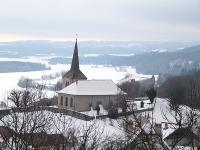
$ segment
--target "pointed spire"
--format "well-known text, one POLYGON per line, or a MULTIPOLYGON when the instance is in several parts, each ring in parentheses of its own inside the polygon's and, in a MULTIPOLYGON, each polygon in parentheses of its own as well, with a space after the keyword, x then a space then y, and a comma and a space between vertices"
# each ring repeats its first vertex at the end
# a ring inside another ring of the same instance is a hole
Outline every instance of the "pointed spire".
POLYGON ((77 38, 76 39, 76 43, 75 44, 73 56, 71 66, 71 70, 75 71, 79 70, 79 62, 78 51, 77 38))
POLYGON ((82 79, 87 80, 87 77, 83 74, 79 68, 79 64, 78 49, 77 39, 76 37, 76 41, 75 43, 73 56, 71 65, 71 69, 63 75, 63 78, 74 79, 79 80, 77 79, 82 79))

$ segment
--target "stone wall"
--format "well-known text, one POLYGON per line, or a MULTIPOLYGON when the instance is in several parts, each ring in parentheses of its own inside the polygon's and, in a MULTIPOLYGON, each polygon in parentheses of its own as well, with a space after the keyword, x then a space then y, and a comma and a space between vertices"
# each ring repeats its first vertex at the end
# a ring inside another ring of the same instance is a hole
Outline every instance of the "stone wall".
POLYGON ((49 111, 55 113, 62 113, 62 114, 71 116, 76 118, 79 119, 87 121, 93 120, 95 118, 84 114, 82 114, 82 113, 67 109, 58 108, 54 107, 42 106, 29 106, 31 107, 23 108, 12 108, 12 111, 17 112, 26 112, 39 111, 44 110, 49 111))
MULTIPOLYGON (((43 110, 48 111, 55 113, 62 113, 62 114, 71 116, 75 118, 83 120, 88 121, 95 119, 95 117, 93 116, 89 116, 85 114, 75 111, 67 109, 58 108, 54 107, 42 106, 29 106, 31 107, 23 108, 14 108, 10 109, 0 110, 0 118, 1 118, 6 115, 7 115, 12 112, 28 112, 39 111, 43 110)), ((117 117, 120 117, 130 115, 134 113, 143 113, 148 111, 152 111, 153 109, 154 108, 149 108, 147 109, 140 110, 136 110, 129 112, 119 113, 118 112, 117 117)), ((104 119, 108 117, 108 115, 99 115, 101 116, 96 116, 96 119, 104 119)))

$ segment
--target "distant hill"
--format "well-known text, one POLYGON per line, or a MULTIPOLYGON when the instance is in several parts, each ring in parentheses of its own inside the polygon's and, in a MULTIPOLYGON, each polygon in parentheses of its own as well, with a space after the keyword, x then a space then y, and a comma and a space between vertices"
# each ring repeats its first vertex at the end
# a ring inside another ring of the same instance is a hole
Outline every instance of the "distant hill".
MULTIPOLYGON (((163 50, 166 51, 175 51, 182 48, 191 46, 196 44, 198 43, 192 42, 167 42, 145 41, 78 41, 79 53, 80 55, 89 54, 140 54, 146 52, 163 50)), ((35 40, 37 41, 32 40, 34 41, 27 41, 5 42, 0 42, 0 57, 14 57, 31 56, 46 55, 67 56, 65 57, 73 55, 72 54, 75 41, 45 41, 35 40)))
POLYGON ((195 46, 183 49, 183 50, 172 52, 166 52, 162 53, 154 52, 142 54, 131 58, 130 63, 131 64, 135 66, 139 72, 154 74, 163 73, 170 73, 175 74, 179 73, 184 70, 199 69, 200 67, 200 45, 196 46, 195 46))
MULTIPOLYGON (((135 66, 138 72, 149 74, 169 73, 173 73, 175 74, 179 73, 183 70, 188 70, 200 67, 200 47, 199 43, 191 42, 169 42, 133 41, 81 41, 83 42, 78 42, 80 62, 82 64, 87 64, 108 65, 119 66, 126 65, 135 66), (196 44, 198 46, 192 46, 196 44)), ((53 42, 51 41, 18 41, 14 42, 0 42, 0 57, 10 57, 19 58, 27 56, 55 56, 49 59, 50 64, 56 64, 60 63, 67 64, 71 63, 71 58, 74 46, 74 41, 53 42)))
MULTIPOLYGON (((196 46, 195 46, 183 49, 178 51, 166 52, 149 52, 133 55, 135 56, 122 56, 106 55, 102 55, 87 57, 80 57, 80 63, 83 64, 88 64, 107 65, 112 65, 117 66, 128 65, 135 66, 138 72, 149 74, 157 74, 161 73, 165 74, 167 73, 177 74, 184 70, 199 69, 200 67, 200 45, 196 46)), ((49 60, 51 64, 64 63, 71 63, 71 58, 59 57, 55 58, 53 58, 49 60)))
POLYGON ((48 70, 51 69, 42 64, 38 63, 27 62, 11 61, 0 61, 0 73, 18 72, 22 72, 35 71, 48 70))

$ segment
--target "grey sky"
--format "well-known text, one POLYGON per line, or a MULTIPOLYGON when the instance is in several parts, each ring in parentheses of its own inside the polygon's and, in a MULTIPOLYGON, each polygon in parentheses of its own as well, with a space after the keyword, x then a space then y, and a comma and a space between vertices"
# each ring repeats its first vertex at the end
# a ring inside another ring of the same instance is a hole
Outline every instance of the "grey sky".
POLYGON ((79 33, 80 39, 88 40, 141 40, 188 41, 200 41, 200 0, 0 0, 0 40, 25 39, 44 39, 61 40, 73 38, 75 33, 79 33))

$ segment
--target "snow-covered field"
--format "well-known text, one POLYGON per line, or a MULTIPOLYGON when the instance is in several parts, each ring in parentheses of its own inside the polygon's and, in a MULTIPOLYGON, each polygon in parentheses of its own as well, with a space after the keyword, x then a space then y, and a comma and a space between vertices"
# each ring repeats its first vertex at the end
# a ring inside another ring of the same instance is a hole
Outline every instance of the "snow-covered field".
MULTIPOLYGON (((62 71, 66 71, 70 69, 70 64, 65 65, 63 64, 51 65, 48 63, 48 59, 54 57, 52 56, 45 56, 41 57, 36 57, 16 58, 0 58, 0 61, 16 61, 31 62, 42 63, 52 68, 49 70, 39 71, 25 72, 5 73, 0 73, 0 101, 2 101, 6 100, 8 92, 12 89, 18 89, 17 83, 22 76, 27 78, 41 80, 43 75, 47 75, 59 73, 62 71)), ((86 75, 88 79, 110 79, 114 81, 116 83, 120 81, 122 79, 128 74, 132 75, 136 80, 140 80, 144 79, 149 78, 152 76, 150 75, 138 74, 135 68, 130 66, 117 67, 98 65, 80 65, 80 68, 85 75, 86 75)), ((59 78, 49 80, 48 83, 54 84, 61 79, 61 77, 57 77, 59 78)), ((55 93, 56 92, 51 92, 50 96, 54 95, 55 93)))

